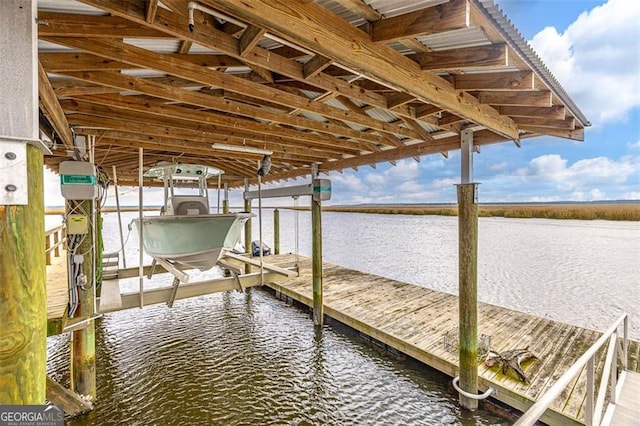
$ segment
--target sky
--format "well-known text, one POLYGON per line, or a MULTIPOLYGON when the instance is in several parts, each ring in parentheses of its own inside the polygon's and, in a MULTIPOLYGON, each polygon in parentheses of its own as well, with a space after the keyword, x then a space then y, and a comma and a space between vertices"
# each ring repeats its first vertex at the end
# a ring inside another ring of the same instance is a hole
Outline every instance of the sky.
MULTIPOLYGON (((542 137, 523 140, 521 149, 510 143, 482 147, 481 152, 474 155, 474 181, 479 183, 479 202, 542 202, 620 200, 640 200, 640 0, 496 0, 498 4, 592 124, 585 130, 585 142, 578 142, 552 137, 542 137)), ((447 159, 440 155, 422 156, 419 163, 412 159, 398 161, 395 167, 388 163, 331 173, 327 177, 332 181, 332 199, 327 204, 398 203, 450 203, 456 201, 455 184, 460 182, 460 153, 454 150, 447 159)), ((57 184, 59 178, 45 171, 45 205, 63 205, 57 184)), ((121 187, 121 204, 137 205, 137 191, 121 187)), ((145 204, 160 204, 162 195, 158 190, 145 190, 145 204)), ((231 190, 230 194, 231 206, 241 205, 240 190, 231 190)), ((269 199, 269 205, 291 205, 290 198, 278 202, 269 199)), ((283 182, 276 186, 295 185, 309 181, 303 180, 283 182)), ((112 205, 116 202, 112 194, 106 203, 112 205)), ((215 192, 211 195, 212 205, 216 204, 215 192)))

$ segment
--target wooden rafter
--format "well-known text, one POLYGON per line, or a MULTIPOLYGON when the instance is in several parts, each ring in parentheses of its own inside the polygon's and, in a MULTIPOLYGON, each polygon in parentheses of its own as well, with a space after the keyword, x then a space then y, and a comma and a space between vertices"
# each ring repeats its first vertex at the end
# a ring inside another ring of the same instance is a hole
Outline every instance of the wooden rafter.
POLYGON ((252 24, 268 27, 278 35, 295 40, 299 44, 308 49, 380 81, 386 81, 393 86, 466 118, 493 131, 511 138, 518 138, 517 127, 510 118, 499 115, 495 109, 480 105, 477 100, 470 95, 461 95, 454 90, 451 84, 436 75, 419 72, 417 64, 391 49, 376 44, 363 32, 338 19, 329 12, 314 3, 296 4, 296 13, 288 13, 289 8, 278 1, 259 0, 253 1, 250 8, 243 0, 228 0, 224 2, 205 1, 211 6, 252 24), (322 31, 325 25, 331 25, 332 32, 322 31), (358 45, 359 49, 351 49, 354 44, 358 45), (295 31, 305 27, 307 31, 295 31))
POLYGON ((74 146, 73 139, 67 119, 54 92, 47 74, 42 65, 38 62, 38 78, 39 100, 40 107, 45 115, 48 119, 56 132, 66 146, 71 149, 74 146))
POLYGON ((508 90, 512 91, 517 90, 529 91, 535 89, 535 81, 533 72, 529 71, 508 71, 510 72, 488 73, 483 73, 456 75, 454 77, 454 85, 457 90, 485 91, 504 90, 508 90))
POLYGON ((357 15, 370 22, 378 21, 378 20, 382 19, 382 15, 379 12, 372 8, 362 0, 336 0, 336 2, 340 4, 347 9, 353 13, 357 15))
POLYGON ((407 129, 349 112, 320 103, 312 103, 306 98, 286 93, 277 89, 244 80, 240 78, 196 65, 186 61, 170 60, 164 55, 114 40, 69 38, 54 38, 44 37, 47 41, 84 50, 106 58, 115 59, 134 65, 163 71, 176 76, 211 86, 220 87, 260 99, 302 109, 314 113, 367 127, 374 128, 382 132, 413 138, 420 138, 415 133, 407 129))
POLYGON ((383 139, 365 135, 355 130, 309 119, 302 117, 293 117, 289 115, 274 112, 247 104, 219 98, 202 93, 184 90, 162 83, 116 73, 106 72, 85 72, 81 73, 64 73, 74 78, 110 86, 120 90, 127 90, 135 87, 138 92, 171 101, 177 101, 218 111, 225 112, 245 117, 257 118, 291 126, 304 128, 325 134, 329 134, 341 137, 356 139, 351 143, 357 149, 370 150, 370 143, 384 143, 383 139))
MULTIPOLYGON (((338 152, 353 154, 359 151, 353 144, 335 138, 283 128, 278 128, 250 120, 245 120, 214 113, 210 111, 195 111, 191 109, 173 105, 164 104, 160 101, 140 100, 130 96, 111 95, 111 96, 84 97, 74 101, 63 101, 62 104, 75 112, 81 112, 93 109, 89 104, 119 109, 128 111, 130 118, 135 113, 154 114, 157 122, 169 124, 165 119, 177 120, 180 127, 195 129, 195 124, 205 124, 219 127, 222 134, 232 135, 238 131, 247 132, 240 137, 248 137, 255 140, 265 139, 267 136, 272 137, 288 138, 308 147, 314 146, 327 148, 336 147, 338 152)), ((154 117, 147 117, 153 123, 154 117)))
POLYGON ((536 117, 545 118, 545 117, 557 119, 564 119, 566 116, 565 106, 559 105, 550 107, 541 107, 519 106, 502 106, 498 107, 499 111, 503 114, 515 117, 517 116, 522 117, 536 117))
POLYGON ((146 22, 150 23, 154 21, 156 13, 158 6, 158 0, 149 0, 145 3, 147 3, 146 8, 146 22))
POLYGON ((551 107, 553 104, 551 92, 547 91, 517 92, 480 92, 476 95, 480 102, 482 103, 494 105, 525 106, 542 107, 551 107))
POLYGON ((331 60, 321 55, 315 55, 303 65, 303 75, 305 79, 315 76, 331 64, 331 60))
POLYGON ((508 59, 507 48, 505 44, 493 44, 493 45, 470 47, 409 55, 409 57, 416 61, 422 70, 427 71, 454 70, 459 70, 476 69, 484 67, 506 67, 508 64, 508 59))
POLYGON ((469 7, 466 0, 452 0, 446 3, 401 15, 390 18, 382 19, 372 23, 370 27, 371 35, 371 39, 375 42, 384 42, 386 43, 397 40, 412 38, 419 36, 467 28, 469 25, 469 7))
POLYGON ((266 31, 264 29, 251 25, 244 30, 238 44, 240 56, 244 56, 254 48, 257 44, 266 31))

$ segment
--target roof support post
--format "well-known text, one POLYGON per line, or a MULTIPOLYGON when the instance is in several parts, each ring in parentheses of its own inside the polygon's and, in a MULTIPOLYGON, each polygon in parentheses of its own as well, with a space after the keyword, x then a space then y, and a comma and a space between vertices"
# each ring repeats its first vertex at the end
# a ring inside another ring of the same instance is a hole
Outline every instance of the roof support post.
POLYGON ((0 102, 0 197, 6 201, 0 204, 0 239, 2 246, 0 258, 0 340, 3 344, 0 366, 0 404, 23 405, 39 405, 45 402, 47 314, 44 241, 43 153, 40 148, 24 142, 35 142, 38 137, 38 85, 36 15, 37 2, 33 0, 0 1, 0 80, 4 89, 0 102), (13 166, 23 171, 21 179, 14 180, 18 173, 13 166), (16 199, 18 192, 22 194, 20 201, 16 199))
MULTIPOLYGON (((460 389, 476 395, 478 387, 477 357, 478 347, 477 306, 477 239, 478 221, 477 184, 471 182, 473 174, 473 132, 465 128, 461 133, 462 143, 462 157, 461 184, 457 186, 459 235, 459 367, 460 389)), ((477 410, 479 401, 460 394, 459 399, 461 406, 469 410, 477 410)))
POLYGON ((224 194, 222 208, 223 206, 223 214, 228 214, 229 212, 229 194, 228 183, 224 182, 224 194))
POLYGON ((274 231, 274 255, 276 255, 280 254, 280 218, 279 209, 277 208, 276 207, 273 213, 274 227, 273 233, 274 231))
MULTIPOLYGON (((94 224, 96 220, 95 209, 96 200, 85 200, 81 201, 70 201, 77 204, 72 208, 68 208, 67 215, 72 210, 77 209, 87 215, 89 220, 92 225, 88 227, 88 233, 84 235, 80 244, 74 247, 73 253, 84 253, 80 262, 81 274, 77 278, 76 285, 78 289, 78 306, 74 318, 81 320, 88 320, 86 327, 73 331, 71 337, 71 390, 95 400, 96 394, 96 362, 95 339, 95 301, 96 281, 94 264, 97 253, 94 243, 96 240, 94 224)), ((69 253, 69 262, 75 262, 75 256, 69 253)), ((142 293, 139 299, 142 300, 142 293)))
MULTIPOLYGON (((245 223, 245 233, 244 238, 245 244, 245 252, 250 256, 251 251, 252 231, 252 220, 250 217, 245 223)), ((251 210, 251 198, 244 198, 244 211, 250 214, 251 210)), ((249 193, 249 179, 246 177, 244 181, 245 185, 245 193, 249 193)), ((245 273, 251 273, 251 266, 249 263, 245 263, 245 273)))
MULTIPOLYGON (((315 326, 323 326, 323 287, 322 264, 322 237, 321 214, 321 203, 319 193, 317 195, 314 184, 314 192, 311 202, 312 224, 312 271, 313 293, 313 320, 315 326)), ((312 182, 318 178, 318 164, 312 165, 312 182)))
POLYGON ((461 183, 464 184, 472 182, 473 178, 473 153, 474 149, 473 140, 473 131, 469 129, 464 129, 461 133, 461 183))

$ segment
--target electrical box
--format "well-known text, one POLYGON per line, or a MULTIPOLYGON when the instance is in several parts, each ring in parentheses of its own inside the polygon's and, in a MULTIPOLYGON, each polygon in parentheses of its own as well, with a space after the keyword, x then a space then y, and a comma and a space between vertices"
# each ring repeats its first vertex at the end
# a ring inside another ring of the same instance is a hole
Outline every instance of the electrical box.
POLYGON ((88 219, 86 215, 76 214, 71 214, 67 216, 66 224, 67 226, 67 234, 88 234, 88 219))
POLYGON ((95 166, 89 162, 73 161, 65 161, 60 164, 60 173, 61 193, 65 199, 74 200, 87 200, 96 199, 98 195, 97 174, 95 166))
POLYGON ((328 179, 315 179, 313 182, 313 193, 312 198, 316 201, 323 201, 330 200, 331 196, 331 181, 328 179))

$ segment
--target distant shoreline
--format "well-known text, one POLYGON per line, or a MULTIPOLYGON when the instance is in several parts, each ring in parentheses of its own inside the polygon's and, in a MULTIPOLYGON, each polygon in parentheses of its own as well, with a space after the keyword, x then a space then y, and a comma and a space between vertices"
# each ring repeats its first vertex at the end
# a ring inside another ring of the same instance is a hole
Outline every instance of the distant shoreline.
MULTIPOLYGON (((516 203, 512 204, 500 203, 479 204, 479 217, 533 218, 591 220, 640 221, 640 201, 631 202, 555 203, 516 203)), ((382 214, 429 215, 457 216, 457 204, 363 204, 361 205, 347 205, 323 206, 323 211, 332 212, 382 214)), ((44 214, 64 214, 64 207, 47 207, 44 214)), ((138 207, 128 206, 120 208, 122 212, 138 212, 138 207)), ((262 209, 294 209, 294 206, 269 206, 262 209)), ((106 206, 101 209, 103 213, 117 212, 116 207, 106 206)), ((149 206, 144 208, 144 211, 159 211, 159 206, 149 206)), ((300 206, 299 210, 310 210, 309 206, 300 206)))
MULTIPOLYGON (((593 220, 640 221, 640 203, 590 203, 544 204, 533 203, 529 204, 479 204, 479 217, 533 218, 593 220)), ((329 206, 323 207, 323 211, 385 214, 428 215, 457 216, 457 205, 390 205, 329 206)))

